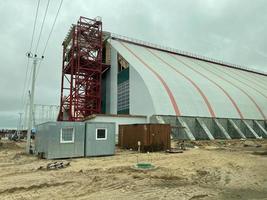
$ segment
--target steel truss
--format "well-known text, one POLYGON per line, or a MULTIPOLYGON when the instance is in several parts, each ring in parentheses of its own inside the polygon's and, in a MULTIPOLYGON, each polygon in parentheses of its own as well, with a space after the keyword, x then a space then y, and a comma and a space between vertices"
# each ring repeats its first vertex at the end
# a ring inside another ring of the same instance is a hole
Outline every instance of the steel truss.
POLYGON ((101 84, 102 62, 102 24, 101 19, 91 19, 83 17, 80 17, 76 25, 73 25, 63 43, 63 54, 62 71, 61 88, 60 111, 58 117, 58 121, 80 121, 92 114, 96 114, 101 112, 101 84))

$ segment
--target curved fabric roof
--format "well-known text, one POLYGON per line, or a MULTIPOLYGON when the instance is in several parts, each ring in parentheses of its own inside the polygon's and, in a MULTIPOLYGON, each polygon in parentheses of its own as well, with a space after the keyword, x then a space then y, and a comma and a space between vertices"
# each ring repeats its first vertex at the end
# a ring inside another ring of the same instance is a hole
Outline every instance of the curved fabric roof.
POLYGON ((143 46, 117 40, 109 39, 111 44, 129 63, 139 74, 142 78, 151 96, 155 110, 155 114, 159 114, 183 116, 219 117, 226 118, 255 119, 266 119, 267 115, 267 76, 232 68, 179 55, 174 53, 170 53, 143 46))

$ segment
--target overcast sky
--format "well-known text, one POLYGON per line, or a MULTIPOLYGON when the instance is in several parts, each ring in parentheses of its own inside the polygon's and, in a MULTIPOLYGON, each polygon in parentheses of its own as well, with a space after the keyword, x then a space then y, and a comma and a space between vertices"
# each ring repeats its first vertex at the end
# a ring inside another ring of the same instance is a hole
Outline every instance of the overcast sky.
MULTIPOLYGON (((237 64, 245 65, 255 69, 267 72, 267 5, 266 0, 157 0, 150 1, 146 0, 64 0, 53 34, 48 45, 44 60, 39 71, 36 86, 36 94, 35 103, 42 104, 59 104, 61 70, 62 42, 68 31, 71 24, 76 22, 80 15, 92 18, 102 16, 104 30, 131 37, 175 48, 237 64)), ((38 0, 13 0, 5 1, 1 0, 0 5, 0 16, 1 20, 0 27, 0 70, 1 74, 0 83, 0 128, 7 128, 16 127, 18 122, 18 113, 23 111, 22 94, 26 72, 27 59, 25 55, 29 48, 30 44, 35 12, 38 0)), ((47 18, 41 37, 38 54, 42 52, 56 13, 60 0, 51 0, 48 10, 47 18)), ((36 30, 34 49, 44 13, 47 0, 41 0, 40 9, 36 30)))

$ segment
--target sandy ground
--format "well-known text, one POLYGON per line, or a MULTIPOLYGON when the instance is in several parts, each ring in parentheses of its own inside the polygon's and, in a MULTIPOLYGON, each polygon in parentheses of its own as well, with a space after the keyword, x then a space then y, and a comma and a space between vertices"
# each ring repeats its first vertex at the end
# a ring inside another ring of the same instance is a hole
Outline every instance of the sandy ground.
MULTIPOLYGON (((139 154, 135 152, 121 150, 117 150, 116 156, 89 158, 68 159, 71 163, 70 166, 63 169, 53 170, 43 170, 37 169, 41 166, 45 166, 52 161, 39 159, 34 156, 24 155, 24 142, 17 143, 4 141, 0 142, 0 199, 103 199, 177 199, 185 200, 210 199, 267 199, 267 140, 259 141, 246 141, 251 145, 261 144, 261 147, 244 147, 244 141, 236 141, 226 142, 222 141, 208 142, 203 141, 193 143, 200 148, 190 148, 183 153, 173 154, 164 153, 164 152, 144 154, 139 154), (141 162, 151 162, 157 167, 155 170, 147 171, 133 170, 132 166, 136 164, 137 160, 141 162)), ((177 142, 173 142, 174 147, 177 142)))

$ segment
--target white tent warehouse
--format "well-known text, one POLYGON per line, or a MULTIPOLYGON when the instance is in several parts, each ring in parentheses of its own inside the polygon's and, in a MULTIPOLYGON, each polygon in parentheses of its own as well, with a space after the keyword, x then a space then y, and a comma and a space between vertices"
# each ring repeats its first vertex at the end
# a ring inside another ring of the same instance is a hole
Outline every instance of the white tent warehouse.
POLYGON ((108 114, 118 114, 141 115, 150 116, 150 121, 156 123, 170 123, 173 128, 173 135, 179 138, 200 139, 229 138, 254 138, 267 137, 266 125, 267 107, 267 76, 264 72, 259 72, 214 60, 197 56, 171 49, 162 47, 144 42, 115 35, 106 32, 105 49, 105 62, 111 65, 110 69, 102 76, 102 102, 104 102, 104 112, 108 114))
POLYGON ((261 138, 267 138, 267 73, 258 71, 228 63, 157 45, 142 41, 121 36, 108 32, 102 31, 102 22, 100 18, 91 19, 84 17, 80 17, 76 25, 72 25, 62 44, 63 50, 62 75, 60 108, 58 121, 83 121, 93 114, 143 116, 147 118, 147 123, 171 123, 173 136, 182 139, 204 139, 261 138))

